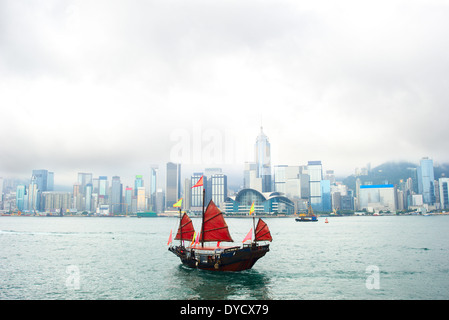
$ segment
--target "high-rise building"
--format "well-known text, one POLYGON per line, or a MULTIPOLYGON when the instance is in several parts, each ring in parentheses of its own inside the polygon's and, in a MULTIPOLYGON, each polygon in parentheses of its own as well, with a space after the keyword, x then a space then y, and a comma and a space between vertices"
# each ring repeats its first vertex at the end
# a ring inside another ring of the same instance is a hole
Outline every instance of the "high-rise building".
POLYGON ((332 210, 331 188, 330 180, 321 180, 320 186, 321 188, 321 210, 327 212, 331 212, 332 210))
POLYGON ((112 178, 111 191, 111 200, 110 198, 111 212, 113 214, 118 214, 122 213, 122 185, 119 176, 113 176, 112 178))
POLYGON ((314 210, 322 211, 321 187, 322 173, 322 166, 321 161, 309 161, 307 167, 308 172, 309 176, 309 198, 310 204, 314 210))
POLYGON ((32 171, 32 175, 35 179, 35 183, 37 184, 37 189, 41 191, 42 192, 47 191, 48 175, 48 170, 47 170, 41 169, 43 170, 34 170, 32 171))
POLYGON ((361 209, 366 209, 371 212, 378 211, 388 211, 393 212, 397 210, 397 196, 396 187, 390 183, 385 185, 361 185, 359 190, 360 194, 359 205, 361 209))
POLYGON ((221 173, 217 173, 219 174, 214 174, 210 176, 209 181, 210 186, 211 184, 211 197, 213 202, 218 206, 222 206, 227 197, 227 176, 221 173))
MULTIPOLYGON (((202 172, 195 172, 191 177, 190 181, 191 186, 194 186, 203 175, 203 187, 200 187, 191 188, 191 200, 190 202, 191 210, 199 212, 202 211, 203 201, 203 188, 207 191, 208 181, 207 176, 204 176, 202 172)), ((208 202, 206 198, 205 203, 206 207, 208 202)))
POLYGON ((108 195, 108 183, 107 176, 99 176, 98 187, 98 193, 100 196, 107 197, 108 195))
POLYGON ((92 183, 88 183, 85 187, 85 197, 84 195, 85 201, 85 210, 89 213, 93 212, 92 195, 93 191, 93 187, 92 183))
POLYGON ((267 136, 264 134, 262 126, 261 131, 258 136, 256 140, 255 147, 256 173, 257 177, 262 179, 262 192, 271 192, 271 157, 270 144, 267 136))
POLYGON ((142 176, 143 175, 136 175, 135 179, 134 190, 134 191, 136 197, 138 193, 138 188, 140 187, 144 187, 144 182, 142 176))
POLYGON ((28 210, 32 212, 35 211, 39 211, 40 209, 40 191, 39 191, 36 177, 33 174, 28 190, 28 210))
POLYGON ((150 169, 150 173, 149 190, 148 189, 149 195, 149 210, 156 211, 156 195, 158 184, 157 186, 158 180, 158 167, 157 165, 153 165, 150 169))
POLYGON ((191 184, 191 180, 190 178, 186 178, 184 181, 184 189, 183 196, 182 209, 185 210, 190 210, 191 206, 191 190, 192 192, 191 184))
POLYGON ((133 188, 127 187, 126 186, 125 193, 125 200, 124 202, 126 207, 125 208, 125 213, 130 213, 134 211, 132 207, 132 202, 134 191, 133 193, 133 188))
POLYGON ((47 191, 54 191, 54 172, 48 172, 47 181, 47 191))
POLYGON ((435 202, 434 174, 433 161, 427 157, 421 158, 420 165, 418 168, 418 186, 419 194, 422 194, 423 198, 423 202, 426 204, 434 204, 435 202))
POLYGON ((137 210, 138 212, 142 212, 146 210, 146 202, 145 191, 145 187, 138 187, 137 194, 137 210))
POLYGON ((25 185, 19 184, 16 189, 16 206, 19 211, 23 211, 25 207, 25 201, 26 189, 25 185))
POLYGON ((166 208, 172 208, 174 204, 178 201, 181 196, 181 164, 171 163, 173 162, 168 162, 166 166, 166 191, 165 200, 166 208))
POLYGON ((449 178, 445 177, 441 177, 443 178, 439 178, 439 185, 440 197, 440 201, 441 209, 449 209, 449 178))
POLYGON ((88 183, 92 184, 92 173, 78 173, 78 182, 80 185, 80 191, 84 196, 85 192, 85 188, 88 183))

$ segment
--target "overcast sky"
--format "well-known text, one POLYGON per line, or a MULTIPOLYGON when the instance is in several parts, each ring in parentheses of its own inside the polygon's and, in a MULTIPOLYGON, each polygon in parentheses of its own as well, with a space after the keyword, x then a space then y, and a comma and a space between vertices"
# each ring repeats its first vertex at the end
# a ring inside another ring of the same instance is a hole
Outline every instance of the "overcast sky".
POLYGON ((262 1, 229 0, 205 1, 113 1, 39 1, 1 0, 0 6, 0 177, 29 176, 34 168, 55 171, 55 184, 76 182, 77 172, 91 172, 95 175, 130 177, 136 174, 148 175, 150 164, 164 165, 167 161, 183 158, 185 175, 212 166, 242 173, 244 161, 253 161, 253 146, 262 124, 272 146, 272 164, 305 165, 310 160, 322 160, 324 170, 333 169, 337 175, 347 175, 370 162, 373 167, 391 159, 418 162, 422 156, 428 156, 441 163, 449 161, 449 35, 449 2, 432 0, 340 1, 262 1))

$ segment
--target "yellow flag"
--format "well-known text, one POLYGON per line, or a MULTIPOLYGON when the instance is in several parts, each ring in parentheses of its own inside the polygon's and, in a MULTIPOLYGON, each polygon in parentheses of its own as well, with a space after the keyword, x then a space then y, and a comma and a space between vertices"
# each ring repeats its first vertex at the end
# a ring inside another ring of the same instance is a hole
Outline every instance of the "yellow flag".
POLYGON ((249 214, 250 216, 254 211, 254 202, 253 202, 250 209, 249 214))
POLYGON ((192 247, 195 241, 196 235, 196 231, 194 231, 194 233, 190 247, 191 245, 192 247))
POLYGON ((182 198, 178 200, 179 201, 172 206, 174 207, 181 207, 183 198, 182 198))

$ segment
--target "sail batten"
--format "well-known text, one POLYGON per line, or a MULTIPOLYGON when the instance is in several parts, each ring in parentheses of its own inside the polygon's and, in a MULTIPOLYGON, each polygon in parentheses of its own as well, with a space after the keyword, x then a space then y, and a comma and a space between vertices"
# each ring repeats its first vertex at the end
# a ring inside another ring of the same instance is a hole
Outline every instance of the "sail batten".
POLYGON ((255 233, 255 241, 272 241, 272 237, 269 229, 267 224, 261 219, 259 218, 255 233))
POLYGON ((195 232, 192 221, 189 216, 185 213, 183 214, 181 221, 180 226, 178 229, 177 236, 176 234, 175 240, 189 240, 191 241, 193 237, 195 232))
POLYGON ((228 227, 225 221, 222 213, 216 206, 211 199, 204 213, 204 222, 201 231, 202 236, 201 240, 204 242, 221 241, 230 242, 234 242, 229 232, 228 227))

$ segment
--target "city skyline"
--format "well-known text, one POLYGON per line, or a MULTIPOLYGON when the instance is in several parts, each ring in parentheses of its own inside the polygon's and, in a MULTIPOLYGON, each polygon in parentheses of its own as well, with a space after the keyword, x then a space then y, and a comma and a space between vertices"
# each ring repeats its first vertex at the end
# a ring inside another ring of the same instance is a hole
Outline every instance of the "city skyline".
POLYGON ((0 176, 29 178, 32 170, 43 168, 55 173, 55 184, 71 185, 79 172, 90 172, 106 176, 132 177, 137 174, 147 175, 151 164, 158 164, 160 169, 171 159, 174 146, 187 147, 191 154, 184 156, 183 170, 194 172, 207 167, 221 166, 231 179, 242 172, 245 161, 252 161, 254 138, 261 125, 270 138, 272 164, 296 165, 318 160, 342 177, 369 163, 375 166, 388 161, 417 161, 425 155, 441 163, 449 163, 447 115, 446 72, 449 66, 447 37, 449 6, 445 1, 378 1, 374 3, 361 3, 357 1, 270 1, 262 3, 255 1, 208 3, 197 1, 167 3, 163 1, 143 2, 95 1, 87 3, 65 0, 39 4, 11 1, 1 1, 0 12, 4 27, 0 31, 0 110, 2 142, 0 156, 0 176), (221 148, 221 159, 207 153, 213 139, 221 148))

